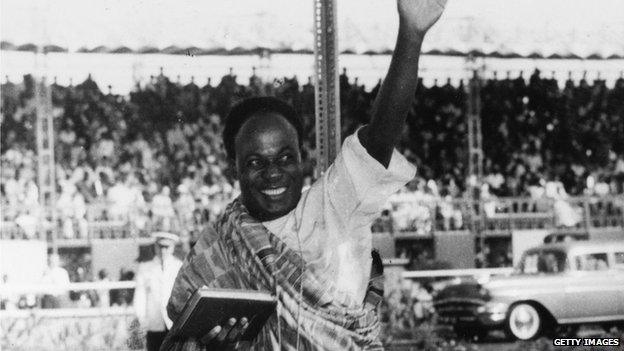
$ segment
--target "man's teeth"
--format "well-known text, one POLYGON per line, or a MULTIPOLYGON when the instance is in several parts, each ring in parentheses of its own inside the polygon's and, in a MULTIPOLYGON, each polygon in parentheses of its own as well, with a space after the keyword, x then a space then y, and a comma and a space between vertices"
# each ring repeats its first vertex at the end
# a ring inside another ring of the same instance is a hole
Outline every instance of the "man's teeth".
POLYGON ((285 192, 287 188, 285 187, 280 187, 282 188, 270 189, 262 190, 261 192, 266 195, 273 196, 279 195, 285 192))

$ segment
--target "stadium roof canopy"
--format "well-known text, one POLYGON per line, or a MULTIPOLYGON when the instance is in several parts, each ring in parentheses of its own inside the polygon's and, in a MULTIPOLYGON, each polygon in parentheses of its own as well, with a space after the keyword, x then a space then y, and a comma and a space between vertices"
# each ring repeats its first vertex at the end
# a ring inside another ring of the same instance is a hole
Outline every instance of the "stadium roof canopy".
MULTIPOLYGON (((34 51, 39 45, 49 52, 154 53, 203 55, 210 54, 252 54, 264 52, 293 53, 312 53, 312 0, 230 0, 101 0, 97 1, 69 0, 42 1, 34 0, 2 0, 1 29, 2 50, 34 51)), ((433 54, 458 55, 472 54, 496 57, 580 58, 604 59, 624 57, 624 0, 589 1, 585 0, 450 0, 440 24, 432 30, 423 46, 424 51, 433 54)), ((338 0, 339 47, 342 53, 375 54, 389 54, 396 34, 396 6, 393 0, 338 0)))

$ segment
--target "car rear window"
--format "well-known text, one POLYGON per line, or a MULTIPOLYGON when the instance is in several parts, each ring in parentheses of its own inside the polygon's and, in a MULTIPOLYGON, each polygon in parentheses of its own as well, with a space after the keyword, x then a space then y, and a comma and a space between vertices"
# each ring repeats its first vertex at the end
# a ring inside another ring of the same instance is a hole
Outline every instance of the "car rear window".
POLYGON ((613 268, 624 269, 624 252, 616 252, 615 255, 615 267, 613 268))
POLYGON ((594 271, 607 270, 609 267, 608 258, 606 253, 594 253, 590 254, 580 255, 576 257, 576 265, 578 270, 585 271, 594 271))

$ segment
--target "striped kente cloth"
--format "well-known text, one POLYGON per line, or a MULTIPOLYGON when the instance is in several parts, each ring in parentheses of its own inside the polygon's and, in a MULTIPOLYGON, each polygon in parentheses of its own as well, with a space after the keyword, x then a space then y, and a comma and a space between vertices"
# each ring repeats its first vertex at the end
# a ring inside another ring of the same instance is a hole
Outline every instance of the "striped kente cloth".
MULTIPOLYGON (((190 296, 201 286, 218 288, 263 290, 273 292, 278 300, 277 313, 273 315, 253 343, 239 343, 239 350, 383 350, 379 338, 379 324, 376 307, 381 299, 382 277, 378 275, 371 279, 364 303, 352 301, 348 295, 336 290, 328 277, 318 276, 305 267, 305 263, 300 255, 286 246, 283 242, 250 215, 237 198, 226 209, 217 222, 214 229, 207 229, 191 250, 176 279, 168 307, 169 316, 175 323, 190 296)), ((161 350, 182 350, 187 351, 204 350, 204 346, 195 339, 178 340, 168 335, 161 350)))

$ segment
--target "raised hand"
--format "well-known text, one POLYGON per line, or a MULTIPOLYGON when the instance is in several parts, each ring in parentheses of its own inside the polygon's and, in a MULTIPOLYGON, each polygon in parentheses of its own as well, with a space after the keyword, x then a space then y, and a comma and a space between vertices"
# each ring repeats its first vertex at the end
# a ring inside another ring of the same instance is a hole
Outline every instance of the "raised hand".
POLYGON ((435 24, 442 14, 446 4, 447 0, 397 0, 397 4, 401 26, 406 26, 407 30, 411 31, 415 34, 423 35, 435 24))
POLYGON ((418 80, 418 65, 422 44, 426 33, 436 22, 440 17, 446 4, 446 0, 397 0, 400 22, 397 40, 388 72, 375 100, 371 113, 371 122, 365 127, 360 129, 358 133, 359 139, 366 151, 383 166, 388 169, 394 148, 399 144, 407 115, 413 100, 418 80))

